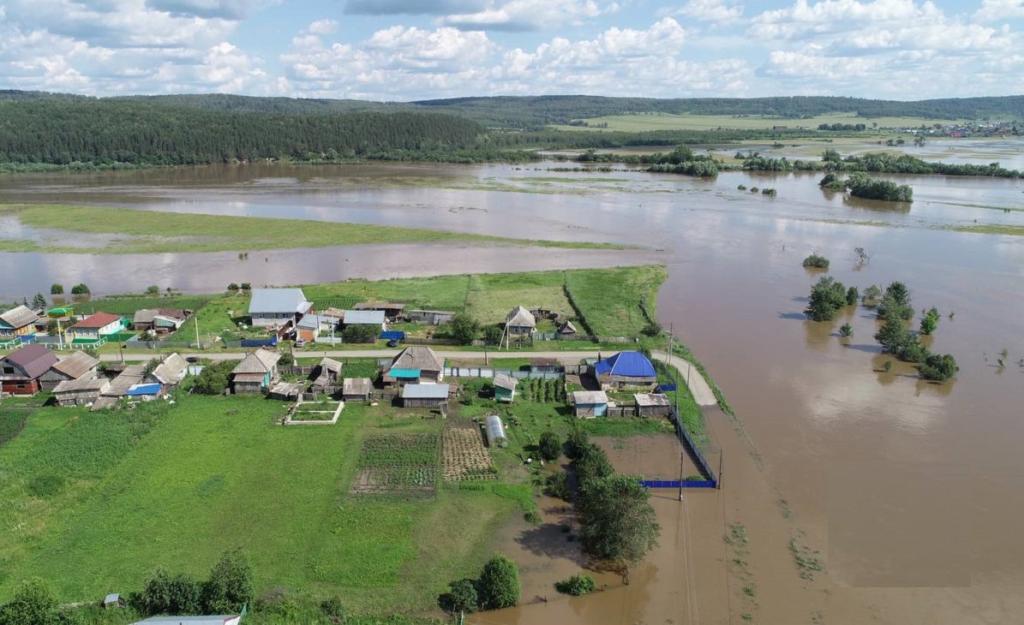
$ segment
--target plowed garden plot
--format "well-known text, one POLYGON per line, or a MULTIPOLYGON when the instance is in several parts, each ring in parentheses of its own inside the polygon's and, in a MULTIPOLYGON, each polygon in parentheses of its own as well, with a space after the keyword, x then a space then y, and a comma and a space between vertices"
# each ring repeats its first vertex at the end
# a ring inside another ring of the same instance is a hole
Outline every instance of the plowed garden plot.
POLYGON ((496 474, 492 468, 491 459, 483 443, 481 434, 477 427, 453 427, 445 429, 443 437, 443 476, 445 481, 452 482, 472 480, 479 480, 496 479, 496 474))
POLYGON ((350 490, 354 494, 403 494, 432 493, 436 488, 438 472, 439 436, 433 433, 420 433, 416 434, 386 435, 371 436, 363 441, 359 456, 358 473, 350 490))

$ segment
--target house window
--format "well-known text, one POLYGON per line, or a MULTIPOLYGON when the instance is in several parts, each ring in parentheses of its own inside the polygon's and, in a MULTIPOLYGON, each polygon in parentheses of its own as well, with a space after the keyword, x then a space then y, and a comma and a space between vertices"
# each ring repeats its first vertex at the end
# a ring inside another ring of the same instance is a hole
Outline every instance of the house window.
POLYGON ((13 367, 11 366, 4 366, 3 371, 6 374, 13 374, 15 371, 13 367))

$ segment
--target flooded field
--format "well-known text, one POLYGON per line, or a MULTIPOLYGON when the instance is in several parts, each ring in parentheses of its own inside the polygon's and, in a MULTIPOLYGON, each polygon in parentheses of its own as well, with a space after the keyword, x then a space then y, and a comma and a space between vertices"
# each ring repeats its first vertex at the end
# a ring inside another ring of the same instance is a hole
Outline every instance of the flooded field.
MULTIPOLYGON (((714 447, 722 454, 724 487, 720 492, 690 494, 682 505, 672 493, 657 493, 654 501, 663 530, 660 549, 632 573, 629 586, 615 586, 593 597, 569 600, 556 597, 549 577, 579 569, 574 556, 523 555, 527 596, 548 596, 550 601, 480 618, 479 623, 742 623, 746 613, 757 623, 878 623, 935 625, 1015 622, 1024 611, 1024 543, 1016 534, 1024 506, 1024 456, 1019 453, 1024 421, 1024 237, 960 232, 954 228, 976 225, 1024 226, 1024 181, 906 176, 916 199, 909 207, 857 201, 819 190, 816 176, 726 173, 711 181, 630 171, 566 172, 566 164, 443 166, 230 167, 66 176, 7 176, 1 180, 0 200, 118 205, 135 209, 281 217, 414 226, 527 238, 617 242, 645 246, 644 252, 408 245, 251 252, 250 261, 239 261, 236 253, 135 257, 0 253, 0 295, 29 296, 53 282, 103 284, 93 292, 138 291, 150 284, 196 290, 220 289, 229 281, 280 284, 370 276, 522 269, 584 263, 665 262, 670 269, 657 314, 702 359, 729 399, 740 420, 715 412, 708 416, 714 447), (809 288, 818 277, 799 265, 812 250, 831 258, 834 277, 861 288, 900 279, 909 285, 916 310, 936 305, 943 315, 931 348, 957 356, 959 377, 948 385, 923 384, 903 365, 883 372, 872 314, 864 308, 832 323, 808 323, 801 314, 809 288), (748 542, 742 557, 722 539, 741 524, 748 542), (819 559, 824 571, 805 579, 794 555, 819 559), (736 189, 740 185, 776 188, 774 199, 736 189), (855 330, 849 345, 840 344, 837 328, 847 320, 855 330), (870 258, 862 263, 854 248, 863 248, 870 258)), ((526 528, 511 528, 500 540, 511 549, 517 546, 526 528)), ((640 458, 612 448, 617 464, 640 458)))

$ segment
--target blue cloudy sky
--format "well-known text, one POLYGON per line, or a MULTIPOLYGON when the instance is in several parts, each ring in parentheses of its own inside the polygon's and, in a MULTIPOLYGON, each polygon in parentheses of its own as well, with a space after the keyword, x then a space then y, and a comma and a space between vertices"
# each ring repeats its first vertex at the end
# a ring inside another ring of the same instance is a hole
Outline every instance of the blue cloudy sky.
POLYGON ((474 95, 575 93, 661 97, 823 94, 907 99, 1024 93, 1024 0, 676 0, 239 0, 0 0, 0 88, 46 90, 101 95, 136 93, 227 92, 244 94, 403 100, 474 95))

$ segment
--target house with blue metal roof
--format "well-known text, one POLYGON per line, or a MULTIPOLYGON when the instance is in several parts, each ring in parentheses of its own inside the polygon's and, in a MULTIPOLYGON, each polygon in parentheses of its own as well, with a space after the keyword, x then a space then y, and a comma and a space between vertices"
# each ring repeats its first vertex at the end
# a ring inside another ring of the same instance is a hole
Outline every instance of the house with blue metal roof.
POLYGON ((593 375, 604 389, 633 389, 650 388, 657 384, 657 373, 653 364, 645 355, 637 351, 624 351, 599 361, 593 365, 593 375))

